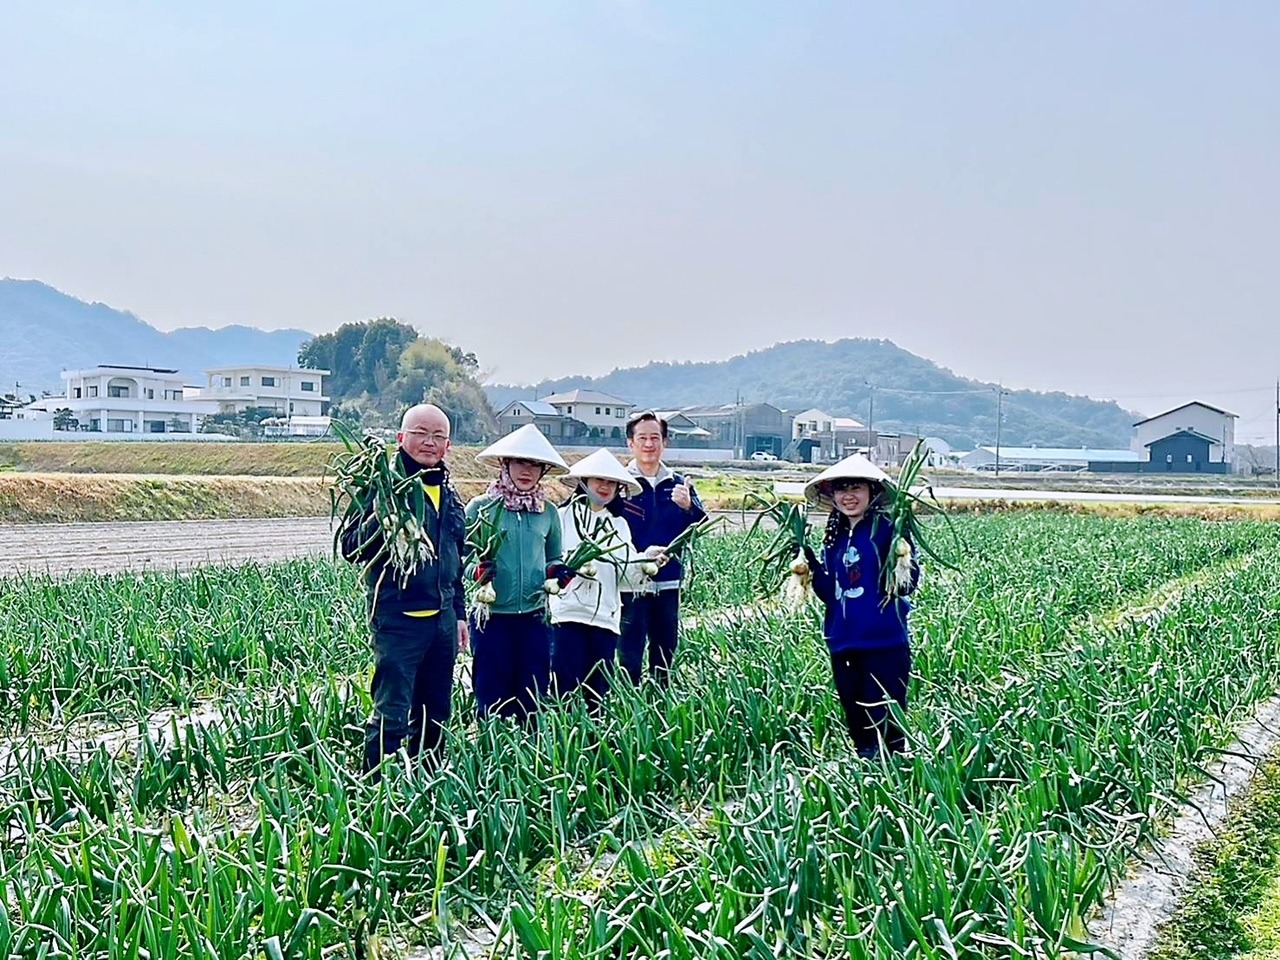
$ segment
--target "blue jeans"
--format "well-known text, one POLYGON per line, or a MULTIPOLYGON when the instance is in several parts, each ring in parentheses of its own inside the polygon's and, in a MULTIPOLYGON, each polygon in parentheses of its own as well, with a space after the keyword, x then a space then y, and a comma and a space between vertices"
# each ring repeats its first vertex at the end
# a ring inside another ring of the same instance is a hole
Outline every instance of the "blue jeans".
POLYGON ((541 611, 523 614, 492 614, 483 627, 473 624, 473 687, 477 702, 478 718, 483 719, 492 714, 513 718, 526 727, 535 715, 539 702, 546 694, 550 675, 552 630, 541 611))
POLYGON ((634 684, 639 684, 643 677, 644 652, 647 644, 650 677, 662 687, 667 684, 678 641, 679 603, 679 590, 673 589, 649 594, 623 593, 618 658, 621 665, 634 684))
POLYGON ((372 626, 375 663, 371 686, 374 714, 366 726, 364 767, 366 771, 375 770, 385 755, 395 753, 404 743, 411 757, 424 751, 433 758, 440 753, 443 729, 449 721, 454 667, 457 651, 457 620, 452 611, 443 611, 430 618, 413 618, 399 612, 375 613, 372 626))

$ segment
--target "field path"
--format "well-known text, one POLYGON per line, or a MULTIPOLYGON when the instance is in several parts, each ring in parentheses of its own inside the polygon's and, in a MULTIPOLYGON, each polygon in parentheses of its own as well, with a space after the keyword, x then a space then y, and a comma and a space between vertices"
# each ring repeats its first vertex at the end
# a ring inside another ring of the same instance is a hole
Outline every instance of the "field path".
POLYGON ((333 545, 327 517, 306 518, 46 524, 0 524, 0 576, 28 573, 122 572, 153 569, 167 571, 223 562, 272 561, 330 553, 333 545))
MULTIPOLYGON (((332 536, 328 517, 294 518, 107 522, 54 524, 0 524, 0 577, 26 573, 72 574, 82 572, 169 571, 219 563, 268 562, 331 554, 332 536)), ((742 525, 739 512, 712 513, 724 519, 728 530, 742 525)))

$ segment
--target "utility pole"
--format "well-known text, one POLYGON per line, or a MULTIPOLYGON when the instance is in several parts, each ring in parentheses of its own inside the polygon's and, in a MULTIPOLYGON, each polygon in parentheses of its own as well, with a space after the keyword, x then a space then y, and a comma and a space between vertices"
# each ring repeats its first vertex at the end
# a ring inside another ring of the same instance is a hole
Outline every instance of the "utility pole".
POLYGON ((997 391, 997 432, 996 443, 995 476, 999 477, 1000 469, 1000 463, 1002 432, 1002 400, 1005 393, 1001 382, 998 386, 997 391))
POLYGON ((875 441, 874 426, 874 399, 875 385, 868 381, 866 384, 869 389, 869 412, 867 430, 867 442, 869 458, 873 463, 876 459, 875 455, 877 445, 875 441))
POLYGON ((1275 457, 1276 465, 1274 478, 1276 486, 1280 489, 1280 380, 1277 380, 1276 391, 1276 446, 1275 457))

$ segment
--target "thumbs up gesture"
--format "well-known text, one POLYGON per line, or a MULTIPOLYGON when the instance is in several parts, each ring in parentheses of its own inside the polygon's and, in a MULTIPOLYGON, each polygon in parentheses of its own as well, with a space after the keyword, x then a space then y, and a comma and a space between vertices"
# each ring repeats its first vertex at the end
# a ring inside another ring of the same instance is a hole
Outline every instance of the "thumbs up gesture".
POLYGON ((687 481, 683 481, 672 488, 672 501, 683 510, 687 510, 691 509, 692 503, 691 489, 687 481))

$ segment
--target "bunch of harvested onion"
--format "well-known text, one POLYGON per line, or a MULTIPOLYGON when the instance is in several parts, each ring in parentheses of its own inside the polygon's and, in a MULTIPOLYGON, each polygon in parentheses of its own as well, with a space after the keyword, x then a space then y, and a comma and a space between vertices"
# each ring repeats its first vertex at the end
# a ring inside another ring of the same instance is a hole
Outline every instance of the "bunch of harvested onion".
POLYGON ((416 475, 406 474, 398 456, 390 456, 383 440, 371 434, 360 439, 345 425, 335 419, 330 426, 347 449, 332 458, 328 467, 335 479, 330 489, 331 518, 338 519, 334 535, 334 549, 336 554, 344 532, 353 527, 360 529, 363 539, 359 546, 364 572, 382 564, 379 580, 392 568, 403 586, 419 568, 436 560, 436 550, 426 531, 428 499, 423 485, 416 475))
POLYGON ((748 531, 748 539, 754 537, 766 520, 771 520, 776 526, 772 542, 750 562, 756 568, 755 581, 757 591, 764 596, 772 596, 781 586, 788 602, 802 602, 812 576, 804 551, 808 538, 809 527, 806 506, 801 503, 789 503, 775 496, 765 497, 755 493, 748 493, 744 498, 743 506, 744 524, 746 511, 756 508, 758 512, 748 531))
POLYGON ((928 481, 921 478, 920 474, 927 461, 927 449, 922 440, 917 442, 901 467, 896 483, 886 484, 886 498, 883 515, 878 510, 873 516, 873 523, 879 523, 884 515, 892 526, 889 554, 882 566, 881 583, 882 602, 887 605, 894 597, 901 596, 910 591, 913 578, 914 548, 918 548, 933 560, 950 569, 958 569, 955 561, 937 551, 926 536, 926 528, 920 516, 921 512, 938 513, 944 518, 949 536, 955 546, 957 555, 962 551, 962 545, 955 529, 941 504, 937 500, 928 481))
MULTIPOLYGON (((506 509, 501 500, 496 500, 477 511, 475 519, 467 526, 466 539, 468 558, 478 566, 482 563, 494 564, 499 549, 504 541, 506 533, 500 526, 506 509)), ((471 596, 467 613, 481 626, 488 621, 492 606, 498 598, 492 582, 484 582, 477 586, 471 596)))

